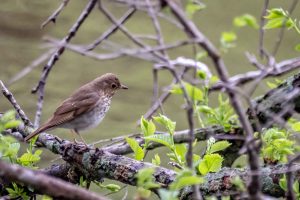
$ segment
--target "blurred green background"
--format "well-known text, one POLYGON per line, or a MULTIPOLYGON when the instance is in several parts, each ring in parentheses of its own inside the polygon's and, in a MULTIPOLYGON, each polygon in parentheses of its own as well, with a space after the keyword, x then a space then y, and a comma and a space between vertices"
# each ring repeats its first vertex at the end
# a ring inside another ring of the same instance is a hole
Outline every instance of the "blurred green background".
MULTIPOLYGON (((103 61, 98 61, 74 53, 67 50, 60 58, 53 68, 47 81, 45 93, 45 98, 42 116, 42 122, 49 118, 57 106, 76 89, 85 83, 107 72, 116 73, 122 82, 131 89, 121 92, 114 96, 110 110, 101 124, 96 128, 83 135, 87 142, 93 142, 102 139, 139 132, 136 122, 147 110, 151 106, 152 92, 152 63, 129 57, 123 57, 119 59, 103 61)), ((39 29, 42 23, 58 6, 61 1, 47 0, 1 0, 0 11, 0 79, 6 83, 17 73, 48 49, 41 39, 46 35, 61 39, 66 35, 69 29, 75 21, 86 4, 87 0, 72 0, 58 18, 56 24, 50 24, 43 29, 39 29)), ((262 0, 203 0, 207 8, 197 13, 193 19, 203 33, 209 37, 218 48, 221 32, 234 30, 238 33, 237 47, 230 49, 228 53, 224 54, 224 60, 229 69, 231 75, 245 72, 249 70, 256 70, 248 62, 244 55, 246 51, 257 54, 258 44, 258 31, 250 28, 237 29, 233 27, 232 20, 236 16, 248 13, 259 19, 263 4, 262 0)), ((34 120, 36 108, 37 96, 30 93, 31 88, 35 86, 40 77, 43 66, 42 64, 29 74, 18 81, 8 86, 30 119, 34 120)), ((77 33, 71 43, 80 44, 89 44, 102 34, 111 24, 96 7, 84 24, 77 33)), ((177 130, 187 128, 185 112, 181 108, 183 101, 181 97, 171 97, 164 106, 166 114, 172 119, 177 121, 177 130)), ((150 18, 143 12, 137 12, 125 25, 134 34, 155 34, 150 18)), ((294 51, 294 46, 300 42, 300 37, 291 29, 286 33, 277 57, 277 61, 288 58, 299 56, 298 52, 294 51)), ((164 36, 165 42, 173 42, 185 39, 186 35, 162 19, 161 24, 164 36)), ((195 57, 192 46, 187 46, 170 51, 170 56, 174 59, 179 56, 191 58, 195 57)), ((106 5, 117 18, 121 17, 127 8, 108 1, 104 1, 106 5)), ((109 39, 115 42, 132 47, 134 46, 122 33, 118 32, 109 39)), ((266 36, 266 46, 272 48, 278 30, 270 30, 266 36)), ((169 84, 171 80, 170 74, 165 71, 159 73, 160 87, 169 84)), ((0 95, 0 113, 12 108, 4 97, 0 95)), ((67 130, 59 129, 50 132, 71 140, 72 136, 67 130)), ((49 160, 58 157, 50 153, 44 153, 41 166, 49 166, 49 160)), ((276 1, 271 1, 271 7, 280 6, 287 10, 292 0, 282 2, 276 1)), ((299 6, 295 10, 293 17, 300 19, 299 6)), ((266 86, 261 85, 257 94, 267 90, 266 86)), ((124 194, 122 192, 110 198, 118 199, 124 194)), ((209 60, 204 61, 213 68, 209 60)), ((168 10, 164 10, 165 14, 170 14, 168 10)), ((162 150, 155 150, 154 152, 165 152, 162 150)), ((133 199, 131 194, 127 199, 133 199)), ((151 158, 152 153, 147 157, 151 158)))

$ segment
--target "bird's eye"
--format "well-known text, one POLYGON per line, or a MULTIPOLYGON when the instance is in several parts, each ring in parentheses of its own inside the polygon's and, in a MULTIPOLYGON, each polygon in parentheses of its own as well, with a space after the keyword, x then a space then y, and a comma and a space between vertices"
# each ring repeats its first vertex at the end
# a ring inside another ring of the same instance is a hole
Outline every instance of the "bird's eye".
POLYGON ((111 88, 115 89, 117 86, 117 85, 113 83, 111 86, 111 88))

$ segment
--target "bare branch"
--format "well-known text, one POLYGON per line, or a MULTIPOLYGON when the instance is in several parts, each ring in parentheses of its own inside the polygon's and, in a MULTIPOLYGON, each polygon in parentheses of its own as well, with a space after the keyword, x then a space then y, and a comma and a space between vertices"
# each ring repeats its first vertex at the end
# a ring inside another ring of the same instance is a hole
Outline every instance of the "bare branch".
POLYGON ((259 53, 261 58, 263 58, 263 56, 266 56, 268 58, 269 55, 267 51, 264 47, 264 36, 265 32, 264 29, 265 21, 265 17, 267 13, 267 9, 269 4, 269 0, 265 0, 264 2, 264 6, 261 14, 260 26, 259 31, 259 53))
POLYGON ((14 108, 18 115, 22 120, 26 126, 34 127, 33 126, 33 125, 29 119, 19 105, 13 95, 5 86, 1 80, 0 79, 0 84, 2 89, 2 93, 9 101, 14 108))
MULTIPOLYGON (((277 53, 283 38, 285 29, 286 29, 286 23, 288 19, 287 17, 282 23, 282 27, 279 32, 278 35, 277 39, 275 43, 274 48, 272 55, 275 56, 277 53)), ((291 4, 289 9, 288 12, 290 16, 294 10, 295 9, 298 2, 298 0, 293 0, 292 4, 291 4)))
POLYGON ((44 28, 47 24, 51 22, 55 23, 56 21, 56 19, 61 12, 64 8, 65 7, 66 7, 69 1, 70 0, 63 0, 59 7, 51 14, 52 15, 48 17, 47 20, 46 20, 42 23, 41 28, 44 28))
POLYGON ((101 42, 105 40, 110 36, 117 31, 120 26, 121 25, 123 24, 135 13, 136 9, 134 8, 130 8, 117 22, 106 31, 97 39, 85 49, 90 51, 97 47, 97 46, 101 44, 101 42))
POLYGON ((64 181, 63 180, 48 176, 42 173, 37 172, 21 167, 18 165, 14 165, 8 164, 0 160, 0 176, 6 180, 13 182, 18 182, 29 186, 37 190, 37 191, 55 198, 72 200, 77 199, 103 200, 108 199, 93 192, 84 189, 64 181))
MULTIPOLYGON (((281 62, 276 64, 276 71, 274 68, 270 67, 264 70, 253 71, 247 72, 244 74, 239 74, 229 78, 228 82, 233 85, 238 86, 249 82, 258 78, 262 76, 266 78, 267 77, 271 77, 283 75, 291 71, 299 68, 300 66, 300 58, 298 57, 282 61, 281 62)), ((211 91, 219 90, 223 88, 223 83, 219 82, 218 82, 210 88, 210 92, 211 91)))
MULTIPOLYGON (((182 24, 185 28, 186 33, 191 37, 200 40, 199 45, 203 47, 214 62, 216 69, 220 79, 226 84, 230 84, 227 69, 217 50, 213 45, 198 29, 193 22, 186 18, 184 11, 173 1, 171 0, 164 0, 168 5, 173 13, 176 17, 182 24)), ((250 144, 254 144, 248 142, 253 140, 253 131, 251 125, 246 116, 244 110, 240 101, 236 94, 233 91, 226 89, 230 99, 231 103, 237 114, 244 130, 246 133, 246 138, 247 150, 249 157, 249 163, 251 171, 254 172, 258 171, 260 167, 259 168, 258 152, 256 147, 250 144)), ((248 186, 248 191, 251 199, 255 200, 256 199, 261 199, 260 188, 261 190, 261 184, 259 179, 260 175, 253 175, 248 186)))
POLYGON ((25 76, 29 73, 35 68, 39 66, 40 64, 44 62, 53 54, 55 50, 54 48, 50 48, 49 50, 40 56, 35 60, 31 62, 28 66, 25 67, 13 77, 8 81, 8 85, 9 85, 17 81, 25 76))
POLYGON ((90 0, 89 2, 73 26, 72 26, 67 35, 61 42, 60 46, 56 51, 51 57, 47 64, 45 65, 43 70, 42 75, 36 87, 32 89, 32 93, 34 93, 38 92, 38 99, 36 115, 34 125, 36 128, 39 124, 39 123, 41 115, 43 103, 44 93, 44 89, 46 82, 46 80, 52 68, 56 62, 63 53, 65 49, 65 45, 70 42, 70 41, 75 35, 79 28, 88 16, 94 7, 97 1, 98 0, 90 0))

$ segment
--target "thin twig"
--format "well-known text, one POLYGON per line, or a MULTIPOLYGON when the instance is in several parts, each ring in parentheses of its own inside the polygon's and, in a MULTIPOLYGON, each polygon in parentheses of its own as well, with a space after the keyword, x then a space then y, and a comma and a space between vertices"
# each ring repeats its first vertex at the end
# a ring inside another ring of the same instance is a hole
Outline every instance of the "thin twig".
MULTIPOLYGON (((217 50, 209 40, 201 33, 193 22, 186 17, 184 12, 174 1, 170 0, 164 0, 168 5, 173 13, 176 17, 182 24, 185 28, 186 34, 193 38, 197 38, 200 41, 199 44, 201 46, 206 50, 210 58, 211 58, 215 65, 216 70, 220 79, 226 84, 230 84, 227 69, 217 50)), ((230 90, 226 89, 228 94, 232 105, 235 110, 244 129, 246 133, 246 143, 248 143, 247 147, 247 151, 249 156, 249 163, 251 171, 259 171, 260 167, 259 165, 258 152, 256 147, 247 142, 253 140, 253 131, 250 123, 245 114, 244 110, 240 101, 236 94, 230 90)), ((250 199, 261 199, 261 190, 260 175, 252 176, 250 182, 248 186, 248 191, 250 199)))
POLYGON ((35 68, 39 66, 40 64, 44 62, 53 54, 55 50, 54 48, 50 48, 48 51, 43 54, 33 61, 27 66, 25 67, 13 77, 8 81, 8 85, 9 85, 19 80, 25 76, 29 73, 35 68))
MULTIPOLYGON (((142 41, 137 38, 133 37, 135 36, 129 32, 127 28, 126 29, 123 25, 119 25, 119 30, 123 32, 132 42, 139 46, 144 48, 149 47, 142 42, 142 41)), ((97 0, 99 1, 98 6, 99 4, 99 8, 102 12, 113 24, 118 25, 118 23, 114 16, 103 6, 102 1, 103 0, 97 0)), ((150 53, 152 54, 152 55, 163 61, 165 61, 164 58, 159 52, 154 51, 150 53)))
MULTIPOLYGON (((281 63, 276 63, 276 69, 272 67, 269 67, 262 71, 263 70, 254 71, 250 71, 243 74, 239 74, 232 77, 228 80, 232 86, 233 85, 238 86, 247 83, 256 79, 262 76, 263 75, 266 77, 271 77, 283 75, 291 71, 299 68, 300 66, 300 56, 296 58, 289 59, 279 62, 281 63)), ((219 90, 223 88, 223 84, 222 82, 218 82, 210 88, 210 92, 211 91, 219 90)))
POLYGON ((0 79, 0 84, 2 88, 2 92, 3 94, 8 100, 14 108, 16 111, 18 115, 22 120, 26 126, 34 127, 33 126, 33 125, 29 119, 19 105, 13 95, 5 86, 1 80, 0 79))
POLYGON ((134 8, 130 8, 117 22, 117 23, 112 26, 106 31, 98 38, 91 44, 85 49, 89 51, 90 51, 97 47, 97 46, 101 44, 101 42, 105 40, 118 30, 119 26, 123 24, 135 13, 136 9, 134 8))
POLYGON ((47 24, 51 22, 55 23, 56 21, 56 19, 61 12, 64 8, 65 7, 66 7, 69 1, 70 0, 63 0, 59 7, 46 19, 48 20, 46 20, 42 23, 41 28, 44 28, 47 24))
POLYGON ((56 51, 50 58, 48 62, 44 67, 42 75, 36 87, 32 89, 32 93, 34 93, 38 92, 38 99, 36 115, 34 125, 36 127, 38 127, 40 120, 42 110, 44 94, 44 90, 46 82, 46 80, 52 68, 59 58, 63 53, 65 49, 66 44, 70 42, 70 41, 75 35, 79 28, 91 12, 95 5, 97 1, 98 0, 90 0, 89 2, 73 26, 72 26, 67 35, 61 42, 60 46, 59 47, 56 51))
POLYGON ((296 197, 293 190, 294 178, 293 172, 295 171, 291 170, 294 162, 297 162, 300 158, 300 154, 297 155, 292 159, 288 162, 288 167, 286 175, 287 184, 287 188, 286 199, 291 200, 296 200, 296 197))
MULTIPOLYGON (((278 51, 282 41, 286 27, 286 23, 288 19, 289 18, 285 18, 282 23, 282 26, 278 34, 277 40, 276 40, 272 54, 274 56, 276 55, 278 51)), ((288 12, 290 16, 296 7, 298 2, 298 0, 293 0, 292 4, 290 6, 288 12)))
POLYGON ((260 26, 259 31, 259 53, 261 58, 263 58, 263 56, 269 57, 268 56, 268 54, 265 48, 264 47, 264 37, 265 29, 264 31, 265 20, 265 16, 266 16, 269 3, 269 0, 265 0, 264 2, 264 6, 261 14, 260 26))

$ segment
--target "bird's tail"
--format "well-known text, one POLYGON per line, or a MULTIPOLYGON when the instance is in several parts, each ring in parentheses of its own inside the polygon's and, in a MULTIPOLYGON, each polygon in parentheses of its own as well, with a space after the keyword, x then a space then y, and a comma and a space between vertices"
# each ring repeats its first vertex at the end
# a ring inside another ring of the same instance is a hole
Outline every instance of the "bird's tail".
POLYGON ((27 136, 25 137, 24 141, 27 142, 28 141, 35 136, 48 129, 50 128, 47 126, 42 126, 27 136))

